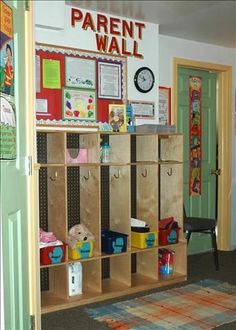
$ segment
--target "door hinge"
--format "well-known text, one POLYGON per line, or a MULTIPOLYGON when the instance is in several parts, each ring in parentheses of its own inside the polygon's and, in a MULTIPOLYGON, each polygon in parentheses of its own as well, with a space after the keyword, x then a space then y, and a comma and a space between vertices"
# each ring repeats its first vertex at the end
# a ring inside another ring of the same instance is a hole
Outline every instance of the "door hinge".
POLYGON ((216 175, 217 176, 221 175, 221 169, 217 169, 213 170, 213 168, 210 172, 211 175, 216 175))
POLYGON ((26 175, 28 176, 32 176, 32 156, 27 156, 26 159, 26 175))
POLYGON ((30 7, 29 0, 25 0, 24 2, 25 6, 25 11, 30 11, 30 7))
POLYGON ((30 330, 35 330, 35 315, 30 315, 30 330))

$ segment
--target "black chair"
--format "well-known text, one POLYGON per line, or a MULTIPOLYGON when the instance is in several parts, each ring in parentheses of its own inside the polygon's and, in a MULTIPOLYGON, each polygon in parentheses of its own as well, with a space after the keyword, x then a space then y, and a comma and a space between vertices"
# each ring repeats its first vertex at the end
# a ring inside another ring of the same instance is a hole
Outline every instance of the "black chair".
POLYGON ((211 235, 212 245, 214 257, 215 266, 216 270, 219 270, 219 266, 218 253, 216 237, 216 219, 197 217, 190 217, 186 216, 185 207, 184 209, 184 231, 186 234, 187 244, 188 244, 192 233, 200 233, 209 234, 211 235))

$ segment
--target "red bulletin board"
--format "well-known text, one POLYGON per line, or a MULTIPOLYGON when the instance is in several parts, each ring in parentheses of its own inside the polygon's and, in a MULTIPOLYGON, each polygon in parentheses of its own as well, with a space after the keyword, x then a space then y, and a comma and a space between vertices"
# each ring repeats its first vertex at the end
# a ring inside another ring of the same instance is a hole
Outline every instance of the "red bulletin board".
POLYGON ((47 120, 62 120, 62 89, 51 89, 43 88, 42 69, 42 65, 43 59, 51 59, 60 61, 60 69, 61 87, 65 87, 65 56, 72 56, 82 58, 95 59, 96 63, 96 94, 97 96, 98 82, 98 71, 97 69, 99 60, 117 63, 121 63, 122 77, 122 98, 118 100, 116 99, 107 99, 97 98, 97 122, 108 122, 109 114, 109 104, 119 104, 126 103, 126 78, 127 68, 126 59, 119 57, 111 56, 104 54, 95 53, 82 51, 73 49, 42 45, 38 45, 36 48, 36 55, 38 55, 40 59, 40 92, 36 93, 36 99, 46 99, 47 101, 48 113, 36 113, 36 119, 38 120, 42 119, 47 120))

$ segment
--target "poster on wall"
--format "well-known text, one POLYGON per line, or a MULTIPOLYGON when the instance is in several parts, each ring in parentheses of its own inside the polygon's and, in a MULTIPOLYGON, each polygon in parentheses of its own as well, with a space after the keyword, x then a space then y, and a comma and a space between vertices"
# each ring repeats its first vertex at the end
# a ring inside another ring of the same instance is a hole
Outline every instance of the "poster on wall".
POLYGON ((61 84, 60 73, 61 72, 60 61, 51 59, 43 59, 42 63, 43 79, 43 88, 52 89, 59 89, 61 88, 61 84))
POLYGON ((15 109, 13 104, 4 97, 0 95, 0 159, 3 160, 12 160, 16 159, 16 122, 15 109))
POLYGON ((7 6, 4 2, 0 1, 0 18, 1 16, 0 23, 0 92, 10 95, 14 96, 14 65, 13 61, 14 57, 13 36, 13 13, 11 8, 7 6))
POLYGON ((153 102, 148 102, 134 101, 130 101, 130 105, 131 105, 133 111, 133 115, 135 118, 144 119, 154 119, 155 117, 155 103, 153 102))
POLYGON ((126 122, 126 105, 124 104, 109 104, 109 123, 111 126, 114 132, 125 132, 127 131, 126 122))
POLYGON ((201 139, 202 135, 201 130, 202 105, 202 77, 190 76, 189 79, 189 114, 190 112, 189 125, 190 129, 189 136, 189 142, 190 162, 189 192, 190 196, 201 195, 201 173, 202 171, 201 166, 202 160, 201 139))
POLYGON ((159 124, 164 125, 170 125, 171 123, 171 88, 167 87, 160 86, 159 89, 159 124))
POLYGON ((70 120, 87 121, 96 121, 96 93, 95 91, 79 89, 71 88, 63 88, 63 107, 62 112, 63 110, 62 117, 64 119, 70 120))
POLYGON ((65 80, 66 86, 71 87, 83 88, 90 89, 95 89, 96 87, 96 61, 87 59, 74 57, 70 57, 66 56, 65 59, 65 80))
POLYGON ((98 96, 99 98, 110 99, 121 99, 122 95, 121 94, 121 65, 122 64, 118 63, 98 62, 98 96))

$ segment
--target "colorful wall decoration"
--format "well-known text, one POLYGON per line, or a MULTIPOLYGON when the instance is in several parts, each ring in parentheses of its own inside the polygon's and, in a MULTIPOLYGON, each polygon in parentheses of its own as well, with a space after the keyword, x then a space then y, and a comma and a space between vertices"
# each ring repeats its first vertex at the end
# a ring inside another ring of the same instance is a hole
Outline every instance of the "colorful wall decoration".
POLYGON ((127 74, 127 62, 126 58, 75 49, 66 48, 46 45, 36 45, 36 119, 41 120, 58 121, 63 120, 108 122, 109 118, 109 104, 115 103, 122 104, 127 102, 127 84, 126 80, 127 74), (120 90, 120 95, 119 100, 115 97, 108 98, 98 94, 98 81, 101 74, 99 71, 99 62, 116 65, 120 68, 119 86, 120 90))
POLYGON ((10 95, 14 96, 14 55, 13 24, 13 13, 11 8, 7 6, 4 2, 0 1, 0 60, 0 92, 10 95))
POLYGON ((202 106, 201 108, 202 88, 202 81, 200 77, 190 76, 189 79, 189 96, 190 114, 189 118, 190 122, 189 121, 190 127, 189 134, 190 134, 189 138, 190 152, 190 169, 189 188, 189 192, 190 196, 201 195, 201 162, 202 158, 201 147, 201 115, 202 106))

